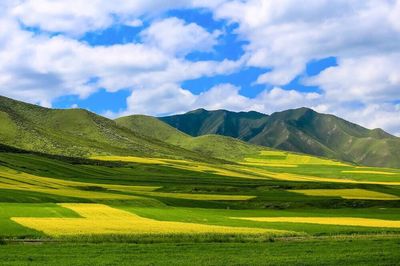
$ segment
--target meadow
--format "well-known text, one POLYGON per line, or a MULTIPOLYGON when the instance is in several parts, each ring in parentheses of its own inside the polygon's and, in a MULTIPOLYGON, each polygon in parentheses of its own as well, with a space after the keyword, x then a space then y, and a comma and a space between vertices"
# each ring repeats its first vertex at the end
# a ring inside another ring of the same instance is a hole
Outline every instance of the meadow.
POLYGON ((123 156, 95 156, 83 160, 26 153, 0 152, 0 244, 0 257, 5 265, 14 265, 50 263, 84 265, 101 252, 97 265, 111 263, 113 250, 118 252, 120 265, 129 265, 128 261, 135 261, 137 265, 162 264, 167 256, 176 266, 191 262, 202 265, 216 265, 225 263, 271 265, 283 263, 319 265, 324 263, 333 265, 347 261, 354 264, 374 265, 378 262, 382 265, 393 265, 400 257, 400 169, 364 167, 305 155, 270 150, 255 153, 234 161, 216 162, 200 162, 183 159, 123 156), (362 248, 374 249, 372 254, 362 248), (334 257, 332 250, 341 255, 334 257), (349 254, 355 255, 349 260, 349 254))

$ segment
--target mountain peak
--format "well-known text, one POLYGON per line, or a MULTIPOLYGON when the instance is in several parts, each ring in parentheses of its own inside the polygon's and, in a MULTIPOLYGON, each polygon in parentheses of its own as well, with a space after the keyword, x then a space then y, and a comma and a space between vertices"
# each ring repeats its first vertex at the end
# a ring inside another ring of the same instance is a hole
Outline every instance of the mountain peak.
POLYGON ((189 116, 185 115, 173 116, 160 118, 161 120, 190 135, 195 136, 210 134, 217 134, 232 137, 258 145, 321 156, 372 166, 400 167, 400 139, 389 134, 380 129, 371 130, 345 120, 333 115, 319 113, 310 108, 302 107, 275 113, 270 116, 256 112, 232 112, 224 110, 208 111, 201 109, 191 112, 189 116))

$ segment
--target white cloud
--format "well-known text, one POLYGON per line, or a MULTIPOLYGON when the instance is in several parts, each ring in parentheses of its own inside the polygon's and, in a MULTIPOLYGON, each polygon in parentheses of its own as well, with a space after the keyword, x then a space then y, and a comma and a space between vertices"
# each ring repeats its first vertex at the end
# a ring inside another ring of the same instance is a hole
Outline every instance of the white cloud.
POLYGON ((143 0, 112 0, 114 1, 96 0, 89 1, 83 0, 74 0, 73 2, 66 0, 27 0, 19 2, 12 10, 12 14, 20 20, 26 25, 32 27, 37 27, 45 31, 54 32, 61 32, 73 36, 81 35, 86 32, 104 29, 115 23, 129 24, 142 16, 150 16, 172 8, 182 7, 188 5, 182 0, 175 0, 171 1, 155 0, 151 1, 143 0))
MULTIPOLYGON (((187 23, 176 18, 171 18, 157 21, 141 33, 146 42, 140 43, 131 43, 106 46, 91 46, 65 35, 57 35, 53 36, 43 33, 37 34, 21 29, 14 15, 4 15, 0 20, 3 26, 0 32, 0 59, 2 63, 0 67, 0 93, 7 96, 51 107, 52 100, 60 96, 74 94, 84 98, 92 94, 99 88, 104 88, 108 91, 117 91, 121 89, 153 89, 164 84, 178 84, 184 80, 231 72, 238 68, 243 63, 226 60, 220 62, 214 61, 208 61, 190 62, 180 57, 184 54, 199 50, 211 50, 216 43, 218 32, 210 33, 195 23, 187 23)), ((51 12, 57 16, 53 11, 64 12, 59 6, 54 3, 40 11, 51 12)), ((33 2, 25 2, 33 8, 38 8, 46 1, 38 1, 39 6, 34 6, 33 2)), ((15 12, 15 8, 11 4, 7 14, 15 12)), ((58 1, 58 5, 62 5, 63 1, 58 1)), ((73 13, 76 7, 69 9, 73 13)), ((78 24, 87 25, 77 20, 78 24)), ((76 16, 82 15, 78 11, 76 16)))
POLYGON ((178 86, 172 84, 168 84, 152 89, 135 90, 127 100, 128 110, 118 114, 107 114, 113 117, 121 115, 135 114, 163 115, 186 112, 198 108, 205 108, 210 110, 225 109, 235 111, 248 111, 252 110, 267 113, 306 106, 317 106, 321 99, 321 95, 314 93, 303 93, 293 90, 286 90, 276 87, 270 90, 266 90, 262 92, 254 98, 250 98, 240 95, 241 88, 228 83, 224 83, 215 86, 206 91, 196 95, 178 86))
POLYGON ((205 29, 194 23, 186 24, 183 20, 173 17, 155 22, 148 28, 141 33, 142 38, 146 44, 156 47, 158 47, 162 50, 170 54, 176 54, 182 56, 194 50, 199 51, 212 51, 213 46, 217 44, 217 37, 219 36, 219 32, 209 33, 205 29))
POLYGON ((340 60, 338 66, 329 68, 323 71, 317 76, 307 80, 307 84, 320 86, 325 90, 327 97, 335 100, 344 102, 349 101, 357 101, 367 103, 376 102, 374 103, 392 101, 395 99, 400 99, 400 53, 360 57, 356 58, 351 58, 340 60))
POLYGON ((334 1, 326 0, 310 0, 302 4, 295 0, 273 0, 269 1, 255 0, 247 1, 229 1, 215 9, 215 17, 239 23, 238 32, 242 38, 249 41, 246 50, 249 58, 248 62, 249 66, 270 67, 272 71, 260 77, 258 83, 284 84, 304 71, 306 63, 313 59, 319 59, 331 56, 342 58, 356 58, 360 56, 373 55, 377 53, 391 53, 395 51, 400 52, 400 34, 394 27, 398 20, 397 12, 394 8, 394 1, 356 0, 338 0, 334 1))
POLYGON ((157 114, 181 112, 200 107, 239 110, 256 110, 268 113, 289 108, 308 106, 321 111, 333 113, 369 127, 380 126, 394 133, 400 133, 399 106, 393 103, 400 99, 400 78, 398 73, 400 58, 400 0, 309 0, 300 5, 298 0, 205 0, 175 0, 171 1, 123 0, 110 1, 100 0, 89 1, 45 0, 5 0, 0 3, 0 94, 48 106, 59 96, 73 94, 85 98, 101 87, 109 91, 128 89, 132 91, 126 112, 157 114), (219 31, 210 31, 194 23, 188 23, 180 19, 165 17, 165 11, 178 8, 198 8, 211 10, 216 19, 238 24, 236 31, 240 39, 248 41, 244 48, 245 54, 238 60, 204 61, 192 62, 185 60, 184 56, 194 51, 211 51, 221 38, 219 31), (246 66, 262 67, 272 69, 259 76, 255 83, 277 86, 251 99, 240 95, 240 89, 232 84, 218 85, 199 95, 195 95, 180 86, 183 81, 239 71, 246 66), (122 24, 134 27, 146 27, 140 35, 142 42, 93 47, 77 39, 90 31, 100 31, 117 24, 122 24), (305 80, 307 84, 320 86, 321 94, 285 90, 278 88, 304 72, 307 62, 331 56, 338 57, 338 66, 327 69, 316 76, 305 80), (42 30, 34 33, 20 27, 20 23, 42 30))

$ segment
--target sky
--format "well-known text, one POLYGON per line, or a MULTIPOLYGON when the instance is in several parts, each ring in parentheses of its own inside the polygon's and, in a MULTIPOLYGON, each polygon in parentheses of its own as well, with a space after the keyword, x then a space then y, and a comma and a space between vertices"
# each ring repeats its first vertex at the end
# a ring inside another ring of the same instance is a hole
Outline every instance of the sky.
POLYGON ((181 113, 199 108, 244 111, 254 110, 268 114, 278 111, 305 106, 324 113, 331 113, 369 128, 381 128, 400 137, 400 0, 151 0, 22 0, 1 0, 0 8, 0 95, 53 108, 83 108, 111 118, 133 114, 143 114, 159 116, 181 113))

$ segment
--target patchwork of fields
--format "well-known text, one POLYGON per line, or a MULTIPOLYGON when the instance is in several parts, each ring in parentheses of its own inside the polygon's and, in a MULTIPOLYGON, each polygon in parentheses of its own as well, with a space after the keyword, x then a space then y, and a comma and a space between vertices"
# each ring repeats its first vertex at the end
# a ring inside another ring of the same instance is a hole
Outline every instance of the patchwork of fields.
POLYGON ((240 161, 223 164, 215 164, 182 160, 137 157, 97 156, 93 164, 68 162, 35 155, 0 153, 0 221, 2 238, 41 238, 101 235, 105 236, 125 235, 131 237, 139 235, 213 235, 218 238, 224 235, 254 235, 266 237, 279 237, 358 234, 398 234, 400 230, 400 170, 361 167, 311 156, 275 151, 265 151, 240 161))
POLYGON ((309 257, 311 264, 338 264, 351 255, 355 263, 392 265, 396 261, 400 236, 400 170, 354 166, 349 164, 297 154, 274 151, 263 151, 239 160, 214 163, 201 162, 179 159, 152 158, 125 156, 96 156, 89 160, 69 159, 22 153, 0 153, 0 243, 7 244, 0 247, 0 256, 6 265, 20 265, 67 264, 86 265, 95 261, 100 265, 116 263, 116 253, 122 266, 134 260, 137 265, 160 264, 166 260, 183 265, 187 263, 219 264, 224 263, 263 264, 266 257, 270 263, 303 263, 309 257), (365 245, 375 248, 376 253, 366 252, 365 245), (25 244, 38 242, 44 244, 37 247, 25 244), (292 250, 293 258, 287 254, 288 248, 292 250), (145 255, 139 256, 138 249, 142 250, 145 255), (170 254, 182 254, 174 259, 170 254), (344 255, 332 256, 332 252, 344 255))

